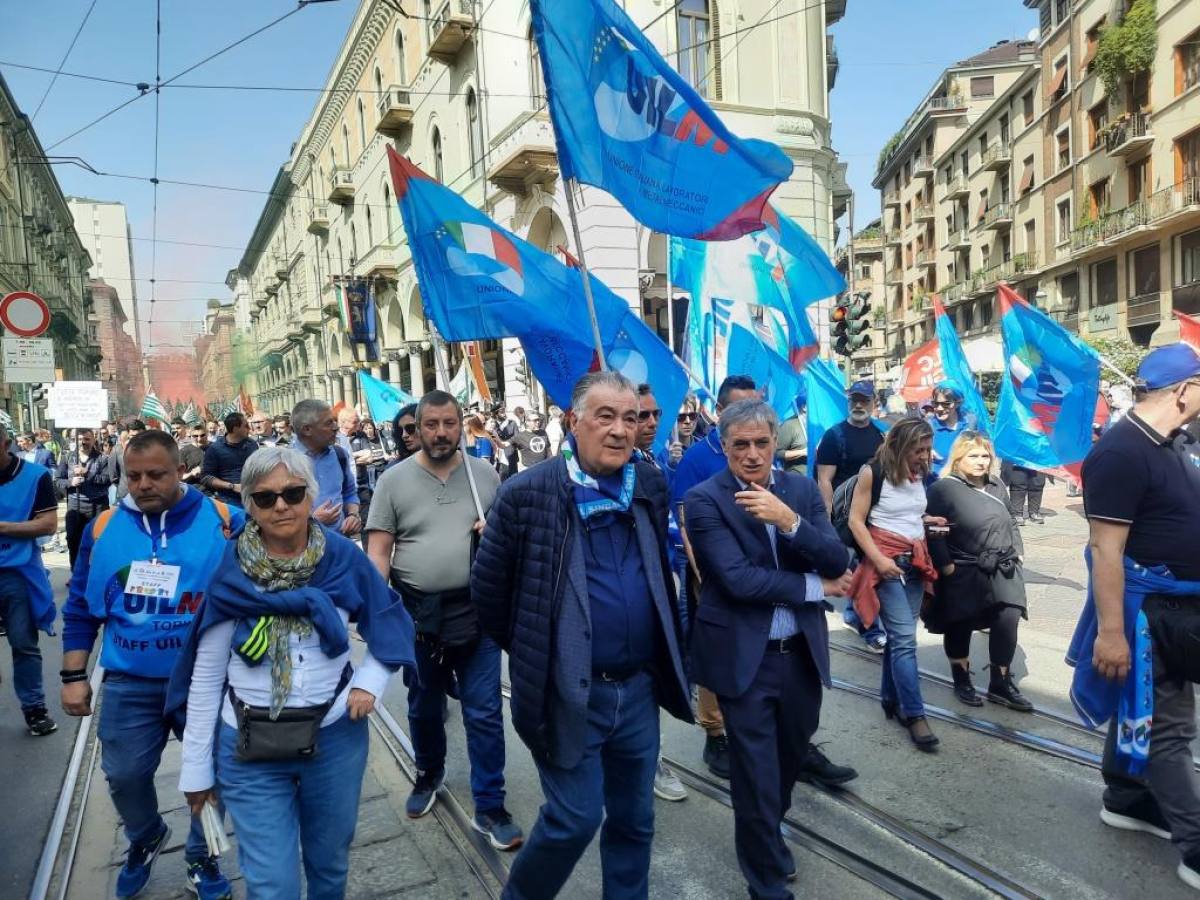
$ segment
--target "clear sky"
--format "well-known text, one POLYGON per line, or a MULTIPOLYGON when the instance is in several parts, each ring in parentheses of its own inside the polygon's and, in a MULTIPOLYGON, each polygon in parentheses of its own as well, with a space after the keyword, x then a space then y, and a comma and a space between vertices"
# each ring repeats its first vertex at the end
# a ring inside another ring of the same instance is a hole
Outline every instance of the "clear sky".
MULTIPOLYGON (((180 322, 201 318, 207 298, 228 298, 223 276, 238 263, 276 172, 317 101, 315 91, 255 91, 169 87, 162 90, 159 113, 159 177, 246 188, 244 193, 160 184, 158 195, 158 239, 224 246, 217 248, 157 243, 157 259, 152 259, 152 186, 146 181, 96 176, 70 164, 55 166, 65 193, 125 202, 134 234, 135 267, 139 278, 158 277, 152 339, 158 349, 180 348, 180 322)), ((947 64, 982 50, 1001 39, 1025 36, 1037 19, 1019 0, 849 0, 847 16, 832 29, 842 66, 832 96, 833 144, 849 165, 849 180, 857 195, 856 224, 860 227, 879 213, 879 195, 869 186, 878 151, 947 64)), ((148 178, 154 173, 155 99, 144 96, 98 124, 64 141, 73 132, 138 93, 134 87, 63 76, 59 77, 33 123, 48 155, 77 156, 99 171, 148 178)), ((323 84, 359 2, 336 0, 309 6, 179 80, 180 85, 228 85, 317 88, 323 84)), ((4 25, 0 33, 0 68, 23 111, 33 115, 52 75, 17 68, 13 64, 56 69, 94 0, 2 0, 4 25)), ((155 81, 155 0, 96 0, 63 71, 138 83, 155 81)), ((162 0, 161 78, 165 79, 297 7, 293 0, 162 0)), ((138 284, 143 322, 149 317, 150 283, 138 284)))

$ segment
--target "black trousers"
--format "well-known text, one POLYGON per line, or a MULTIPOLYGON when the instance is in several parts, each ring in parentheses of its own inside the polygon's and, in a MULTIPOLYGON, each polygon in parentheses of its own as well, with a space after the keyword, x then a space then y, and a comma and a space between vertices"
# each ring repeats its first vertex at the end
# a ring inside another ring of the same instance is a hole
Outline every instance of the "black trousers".
POLYGON ((946 625, 943 641, 945 653, 949 659, 965 659, 969 657, 971 637, 975 630, 989 629, 989 658, 992 665, 1007 668, 1012 664, 1017 644, 1018 628, 1022 612, 1019 608, 1010 606, 994 606, 977 619, 946 625))
POLYGON ((784 654, 767 652, 748 691, 735 698, 718 696, 730 749, 731 789, 735 820, 735 846, 740 868, 748 884, 750 896, 759 900, 791 900, 786 878, 794 863, 780 831, 781 823, 792 802, 792 792, 811 737, 818 727, 822 693, 820 675, 803 639, 794 652, 784 654))
POLYGON ((83 512, 77 509, 68 509, 65 518, 65 529, 70 565, 73 570, 84 530, 89 522, 108 507, 107 503, 102 505, 94 503, 91 512, 83 512))
POLYGON ((1044 473, 1014 465, 1008 472, 1008 485, 1011 503, 1010 510, 1014 518, 1025 515, 1034 516, 1040 514, 1043 493, 1046 482, 1044 473))

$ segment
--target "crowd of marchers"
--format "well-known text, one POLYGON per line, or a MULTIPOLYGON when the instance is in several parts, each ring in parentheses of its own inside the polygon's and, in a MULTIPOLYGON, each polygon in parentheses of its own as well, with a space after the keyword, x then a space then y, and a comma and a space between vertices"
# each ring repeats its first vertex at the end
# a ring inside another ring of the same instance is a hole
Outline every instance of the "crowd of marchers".
MULTIPOLYGON (((999 461, 987 435, 972 428, 953 385, 937 385, 926 409, 883 408, 870 381, 850 385, 847 416, 810 449, 803 415, 781 422, 749 377, 727 377, 710 409, 690 395, 679 410, 662 410, 651 388, 606 371, 580 379, 566 410, 469 409, 437 389, 382 424, 312 398, 279 415, 231 413, 221 421, 153 428, 137 421, 59 436, 0 434, 0 612, 14 656, 14 684, 31 736, 52 735, 37 637, 60 622, 42 551, 63 522, 72 575, 61 608, 61 707, 71 717, 93 712, 93 653, 104 671, 98 728, 103 772, 129 846, 116 878, 116 897, 137 896, 171 837, 154 781, 170 734, 183 741, 179 786, 194 814, 184 847, 186 885, 204 899, 232 896, 204 820, 231 820, 248 895, 255 899, 344 896, 373 712, 394 675, 402 679, 417 773, 405 810, 414 819, 431 812, 446 776, 448 700, 457 700, 463 719, 474 827, 497 849, 516 852, 504 891, 507 898, 556 897, 598 830, 605 898, 649 897, 655 799, 685 801, 688 791, 660 756, 661 713, 701 726, 708 769, 731 784, 734 849, 751 898, 788 898, 797 865, 780 830, 798 780, 841 786, 858 775, 816 749, 823 691, 831 686, 826 612, 837 608, 881 659, 880 705, 923 752, 939 749, 923 703, 916 653, 918 628, 941 635, 960 702, 1032 710, 1011 669, 1026 608, 1022 525, 1040 523, 1041 474, 999 461), (536 765, 545 802, 526 832, 506 810, 502 654, 507 654, 511 723, 536 765), (990 661, 986 694, 976 690, 968 658, 974 633, 986 631, 990 661)), ((1109 724, 1101 818, 1110 826, 1170 838, 1181 852, 1180 878, 1200 889, 1200 799, 1192 770, 1194 654, 1200 579, 1191 539, 1200 509, 1200 452, 1186 427, 1200 415, 1200 356, 1177 344, 1145 358, 1133 407, 1100 429, 1082 472, 1092 587, 1072 647, 1076 704, 1092 725, 1109 724)))

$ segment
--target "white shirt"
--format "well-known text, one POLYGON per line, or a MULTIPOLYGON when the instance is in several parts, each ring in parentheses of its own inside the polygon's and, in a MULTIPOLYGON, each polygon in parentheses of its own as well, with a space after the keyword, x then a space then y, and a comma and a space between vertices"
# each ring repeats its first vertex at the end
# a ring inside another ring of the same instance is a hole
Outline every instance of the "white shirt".
MULTIPOLYGON (((226 679, 241 701, 253 706, 268 707, 271 699, 271 668, 269 656, 256 666, 248 666, 231 648, 237 622, 230 620, 210 627, 200 639, 187 702, 187 718, 183 741, 179 788, 184 791, 206 790, 214 785, 213 758, 214 734, 219 706, 222 722, 236 729, 236 716, 224 688, 226 679)), ((328 702, 350 657, 349 651, 331 659, 320 650, 320 636, 315 630, 306 638, 291 634, 289 640, 292 669, 292 685, 284 707, 312 707, 328 702)), ((392 673, 368 653, 347 686, 338 696, 321 723, 321 728, 330 725, 346 714, 348 693, 353 688, 360 688, 381 699, 392 673)), ((339 608, 343 623, 349 623, 348 612, 339 608)))
POLYGON ((919 540, 925 537, 923 517, 926 509, 926 491, 922 480, 909 481, 899 486, 894 485, 885 476, 877 504, 871 508, 867 520, 868 524, 902 536, 911 540, 919 540))

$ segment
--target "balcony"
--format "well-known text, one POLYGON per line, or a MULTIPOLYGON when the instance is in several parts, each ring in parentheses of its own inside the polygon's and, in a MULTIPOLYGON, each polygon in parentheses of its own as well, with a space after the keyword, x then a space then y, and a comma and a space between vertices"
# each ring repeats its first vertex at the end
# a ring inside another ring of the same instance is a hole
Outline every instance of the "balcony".
POLYGON ((895 246, 899 247, 902 243, 902 231, 898 228, 887 233, 885 237, 885 245, 889 247, 895 246))
POLYGON ((472 33, 474 26, 471 0, 447 0, 427 22, 428 34, 428 43, 427 54, 444 62, 451 62, 472 33))
POLYGON ((927 176, 932 177, 935 171, 933 160, 932 156, 922 154, 917 156, 913 162, 913 174, 918 177, 927 176))
POLYGON ((282 282, 287 281, 289 269, 286 258, 278 257, 274 264, 274 276, 278 281, 282 282))
POLYGON ((406 89, 392 84, 378 99, 377 104, 379 119, 375 128, 376 132, 391 137, 399 136, 410 126, 414 113, 410 92, 406 89))
POLYGON ((356 263, 355 270, 369 278, 381 278, 394 280, 398 274, 397 245, 385 242, 374 246, 356 263))
POLYGON ((891 190, 883 192, 883 204, 885 208, 890 207, 900 207, 900 195, 898 190, 891 190))
POLYGON ((988 208, 984 217, 984 227, 998 231, 1010 228, 1013 223, 1013 215, 1011 203, 1005 202, 1000 202, 988 208))
POLYGON ((916 221, 931 221, 934 219, 935 211, 932 203, 919 203, 913 207, 913 219, 916 221))
POLYGON ((827 89, 830 90, 834 88, 840 65, 833 36, 831 35, 826 35, 826 59, 827 81, 827 89))
POLYGON ((306 305, 301 311, 299 317, 299 322, 301 327, 305 332, 315 334, 321 332, 324 319, 324 315, 321 309, 314 306, 306 305))
POLYGON ((1135 113, 1113 123, 1104 133, 1105 152, 1112 157, 1130 157, 1153 144, 1154 138, 1151 128, 1149 115, 1145 113, 1135 113))
POLYGON ((940 291, 940 296, 944 306, 948 307, 963 300, 967 297, 969 290, 969 285, 963 282, 959 282, 951 285, 940 291))
POLYGON ((919 267, 932 267, 936 265, 936 252, 932 249, 925 249, 917 252, 915 258, 915 264, 919 267))
POLYGON ((826 0, 825 4, 826 16, 826 25, 829 26, 841 20, 845 15, 847 4, 847 0, 826 0))
POLYGON ((948 241, 948 246, 952 251, 956 251, 966 249, 970 249, 972 245, 971 233, 969 228, 959 228, 950 233, 948 241))
POLYGON ((1010 141, 996 141, 990 145, 982 157, 981 164, 983 169, 989 171, 1001 171, 1008 168, 1012 162, 1012 151, 1010 141))
POLYGON ((946 184, 946 191, 944 199, 949 200, 953 200, 965 196, 969 196, 970 190, 967 178, 959 174, 946 184))
POLYGON ((307 231, 315 235, 319 234, 323 235, 328 233, 330 223, 328 207, 324 204, 315 204, 310 210, 307 231))
POLYGON ((1127 305, 1127 316, 1126 323, 1127 327, 1133 327, 1156 324, 1162 320, 1161 295, 1158 291, 1150 294, 1129 298, 1127 305))
POLYGON ((1016 279, 1039 268, 1039 257, 1036 251, 1017 254, 1007 261, 972 273, 965 289, 973 295, 989 292, 994 289, 997 283, 1016 279))
POLYGON ((1071 249, 1073 253, 1080 253, 1119 242, 1127 236, 1144 228, 1182 213, 1193 212, 1200 206, 1200 178, 1191 178, 1154 193, 1148 197, 1116 211, 1104 213, 1073 231, 1071 235, 1071 249))
POLYGON ((885 284, 903 284, 904 274, 902 267, 897 266, 888 270, 885 275, 885 284))
POLYGON ((865 255, 882 254, 884 246, 884 237, 878 233, 873 234, 864 234, 856 237, 854 243, 856 254, 865 255))
POLYGON ((930 115, 935 115, 951 113, 957 113, 963 111, 967 108, 967 103, 961 95, 951 95, 931 98, 926 107, 927 110, 930 115))
POLYGON ((557 178, 559 170, 552 127, 545 112, 531 112, 523 115, 499 135, 492 145, 492 158, 497 160, 486 175, 497 188, 516 194, 525 194, 533 184, 545 185, 557 178))
POLYGON ((351 169, 337 165, 333 170, 330 177, 330 193, 327 199, 331 202, 341 205, 352 203, 355 195, 355 186, 353 182, 351 169))

